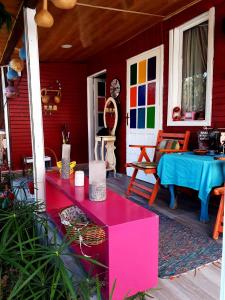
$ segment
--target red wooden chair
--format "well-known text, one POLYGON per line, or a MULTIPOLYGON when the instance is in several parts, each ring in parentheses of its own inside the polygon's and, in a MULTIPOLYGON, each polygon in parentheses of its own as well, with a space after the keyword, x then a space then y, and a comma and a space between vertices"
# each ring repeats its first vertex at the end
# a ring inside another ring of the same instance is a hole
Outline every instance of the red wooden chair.
POLYGON ((215 195, 217 195, 221 196, 220 201, 219 207, 216 220, 214 227, 213 235, 213 239, 217 240, 219 236, 220 233, 223 233, 223 229, 224 209, 224 194, 225 188, 223 187, 219 187, 221 188, 217 188, 213 191, 215 195))
POLYGON ((125 167, 130 167, 134 168, 134 170, 129 183, 126 195, 129 196, 131 192, 139 195, 147 199, 148 199, 150 206, 154 202, 158 192, 159 188, 159 179, 157 175, 157 165, 162 154, 165 153, 183 152, 187 151, 188 144, 190 135, 190 131, 186 131, 185 133, 166 133, 161 130, 158 133, 157 141, 155 146, 137 145, 130 145, 130 147, 136 148, 140 148, 140 154, 137 162, 127 163, 125 167), (153 188, 150 188, 143 184, 135 181, 138 171, 142 171, 148 174, 153 174, 156 180, 153 188), (150 148, 155 149, 153 160, 151 162, 146 150, 150 148))

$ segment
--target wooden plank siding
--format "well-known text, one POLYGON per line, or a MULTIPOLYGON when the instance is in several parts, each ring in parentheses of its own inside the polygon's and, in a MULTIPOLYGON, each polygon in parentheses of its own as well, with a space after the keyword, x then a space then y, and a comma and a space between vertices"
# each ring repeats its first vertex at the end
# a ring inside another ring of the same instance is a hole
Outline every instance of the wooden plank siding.
POLYGON ((109 90, 110 82, 115 77, 121 81, 120 109, 121 113, 120 120, 120 124, 117 130, 117 146, 116 153, 119 164, 119 171, 124 173, 125 169, 124 165, 126 160, 126 70, 126 59, 132 57, 152 48, 159 46, 160 44, 164 44, 164 61, 163 104, 163 129, 169 132, 184 132, 186 128, 191 131, 190 147, 193 149, 197 146, 196 132, 201 128, 197 127, 167 127, 168 90, 169 46, 169 30, 189 20, 215 6, 215 36, 213 82, 212 127, 225 127, 225 61, 224 57, 225 49, 225 33, 222 26, 224 18, 225 2, 213 0, 204 0, 173 17, 152 27, 141 34, 128 41, 122 45, 114 48, 106 53, 103 52, 88 61, 88 74, 92 74, 102 69, 107 69, 107 78, 106 82, 107 92, 107 96, 110 96, 109 90))
MULTIPOLYGON (((41 88, 55 84, 56 80, 60 81, 62 85, 62 100, 58 107, 58 111, 50 115, 43 114, 45 146, 49 147, 56 152, 58 159, 61 159, 61 145, 62 141, 61 130, 63 124, 67 124, 71 134, 72 151, 71 155, 71 159, 75 160, 79 163, 87 162, 87 151, 88 147, 87 142, 87 122, 86 99, 86 66, 82 64, 69 64, 65 63, 61 64, 41 64, 41 88)), ((26 72, 23 72, 19 85, 19 97, 8 99, 10 124, 11 146, 12 161, 14 170, 22 168, 22 160, 24 156, 32 156, 31 143, 30 122, 28 100, 28 93, 26 72)))
MULTIPOLYGON (((107 96, 110 96, 109 88, 111 80, 116 77, 121 81, 121 89, 119 111, 119 122, 116 133, 117 137, 116 145, 117 169, 120 173, 126 171, 124 166, 126 159, 126 59, 164 43, 164 80, 163 85, 164 89, 163 94, 163 129, 172 132, 182 132, 186 129, 183 127, 167 127, 168 83, 169 34, 169 30, 208 10, 210 7, 215 6, 216 15, 215 20, 214 74, 213 87, 212 127, 225 127, 225 61, 224 57, 225 49, 225 34, 223 30, 223 25, 225 6, 225 2, 220 0, 205 0, 163 22, 157 24, 119 46, 115 46, 110 50, 105 51, 103 46, 103 51, 85 62, 87 66, 87 73, 85 70, 85 65, 77 64, 63 63, 41 64, 41 86, 43 87, 58 79, 62 81, 63 93, 62 102, 59 106, 59 111, 52 116, 44 116, 44 123, 45 141, 56 151, 58 156, 60 153, 60 126, 65 122, 72 125, 73 130, 71 138, 73 142, 72 151, 72 157, 80 162, 87 162, 87 133, 86 102, 86 75, 91 75, 103 69, 107 69, 106 88, 107 96)), ((16 168, 21 166, 20 162, 22 155, 31 155, 30 140, 30 136, 27 96, 27 89, 24 73, 20 85, 20 97, 10 100, 10 117, 11 139, 13 152, 12 157, 16 168)), ((187 127, 192 132, 190 141, 191 149, 197 146, 196 132, 200 129, 197 127, 187 127)))

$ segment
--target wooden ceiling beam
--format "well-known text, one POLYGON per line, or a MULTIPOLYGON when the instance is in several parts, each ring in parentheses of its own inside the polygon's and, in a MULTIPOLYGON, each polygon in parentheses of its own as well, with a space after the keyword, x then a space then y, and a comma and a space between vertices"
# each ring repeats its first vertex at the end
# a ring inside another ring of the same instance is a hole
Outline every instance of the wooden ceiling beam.
POLYGON ((92 8, 113 11, 125 13, 128 13, 142 15, 154 17, 164 18, 166 16, 161 15, 148 13, 139 11, 129 10, 116 8, 105 6, 94 5, 85 3, 77 2, 76 6, 80 6, 92 8))
POLYGON ((0 65, 4 65, 8 64, 11 56, 17 44, 23 33, 24 29, 23 11, 23 7, 28 7, 33 9, 37 6, 38 0, 25 0, 23 1, 22 1, 18 11, 10 33, 6 44, 4 50, 0 59, 0 65))

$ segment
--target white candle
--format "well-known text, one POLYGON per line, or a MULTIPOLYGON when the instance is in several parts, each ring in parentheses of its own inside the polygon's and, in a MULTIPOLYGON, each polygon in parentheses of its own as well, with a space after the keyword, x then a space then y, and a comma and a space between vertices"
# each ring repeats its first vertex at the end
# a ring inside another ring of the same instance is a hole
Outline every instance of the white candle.
POLYGON ((62 159, 65 159, 70 160, 71 145, 69 144, 63 144, 62 147, 62 159))
POLYGON ((84 186, 84 172, 82 171, 77 171, 75 172, 74 185, 77 186, 84 186))

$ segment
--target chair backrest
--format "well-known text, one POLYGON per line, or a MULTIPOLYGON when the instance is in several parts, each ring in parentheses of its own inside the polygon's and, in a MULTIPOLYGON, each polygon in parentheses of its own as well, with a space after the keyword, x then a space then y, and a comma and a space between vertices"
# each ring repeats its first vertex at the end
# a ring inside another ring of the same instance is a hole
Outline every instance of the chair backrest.
POLYGON ((185 131, 185 133, 167 133, 162 130, 159 130, 156 143, 156 149, 154 157, 154 162, 158 162, 162 154, 162 153, 159 152, 160 149, 169 149, 186 150, 188 149, 188 145, 190 136, 190 131, 185 131))

